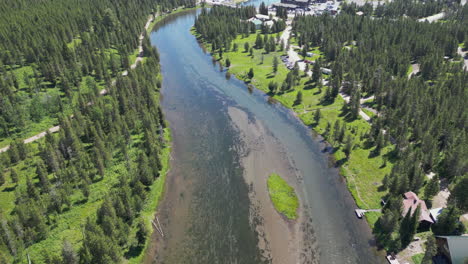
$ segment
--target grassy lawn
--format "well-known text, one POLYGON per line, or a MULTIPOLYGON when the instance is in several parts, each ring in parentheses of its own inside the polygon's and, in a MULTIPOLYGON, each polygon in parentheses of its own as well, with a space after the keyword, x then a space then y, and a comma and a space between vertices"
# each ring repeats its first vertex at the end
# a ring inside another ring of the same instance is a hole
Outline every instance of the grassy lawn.
POLYGON ((414 264, 421 264, 424 257, 424 253, 420 253, 418 254, 417 254, 411 257, 414 264))
MULTIPOLYGON (((228 57, 231 62, 230 72, 248 84, 252 84, 257 88, 267 93, 278 102, 294 110, 302 121, 324 137, 335 148, 334 159, 341 165, 340 172, 345 177, 349 189, 359 207, 365 209, 381 209, 380 200, 387 193, 380 189, 382 180, 386 174, 390 173, 392 166, 392 160, 386 158, 393 147, 388 146, 381 150, 380 155, 374 155, 374 149, 364 137, 369 131, 371 127, 369 123, 359 117, 355 119, 350 119, 347 113, 342 111, 345 101, 339 96, 332 102, 322 102, 326 91, 326 87, 320 89, 306 77, 302 76, 298 84, 293 89, 286 92, 273 94, 269 93, 268 84, 273 81, 280 86, 289 71, 280 59, 277 73, 273 73, 273 57, 284 55, 284 51, 277 51, 266 54, 263 49, 253 49, 253 56, 244 50, 244 43, 248 41, 250 48, 254 46, 256 35, 252 34, 248 37, 239 36, 232 42, 238 44, 238 51, 223 52, 222 59, 217 51, 212 54, 216 60, 220 61, 224 66, 228 57), (342 142, 336 142, 333 138, 333 125, 338 119, 342 125, 346 124, 345 134, 351 136, 353 147, 348 158, 344 155, 342 142), (294 102, 300 90, 304 98, 300 104, 295 106, 294 102), (314 112, 320 108, 321 117, 317 123, 314 119, 314 112), (254 72, 254 77, 249 80, 247 73, 251 67, 254 72), (327 135, 326 128, 329 123, 332 128, 327 135)), ((373 212, 365 215, 372 228, 380 213, 373 212)), ((205 49, 211 52, 211 44, 204 42, 205 49)), ((319 49, 312 47, 311 52, 321 55, 319 49)), ((371 117, 375 115, 369 111, 363 110, 371 117)), ((199 38, 200 37, 193 28, 192 33, 199 38)), ((373 100, 365 103, 372 106, 373 100)), ((293 37, 292 44, 297 42, 293 37)), ((324 79, 329 76, 323 75, 324 79)))
POLYGON ((375 117, 376 115, 377 114, 373 114, 375 113, 367 109, 363 108, 360 109, 371 118, 375 117))
POLYGON ((407 69, 407 74, 406 75, 408 76, 412 73, 413 69, 413 65, 410 64, 408 70, 407 69))
POLYGON ((276 210, 285 216, 289 219, 297 219, 297 211, 299 204, 299 202, 293 187, 290 186, 285 180, 281 178, 278 174, 272 173, 269 177, 267 183, 269 194, 274 206, 276 210))
POLYGON ((69 43, 67 43, 67 47, 73 49, 77 46, 81 44, 82 42, 81 38, 75 38, 69 43))

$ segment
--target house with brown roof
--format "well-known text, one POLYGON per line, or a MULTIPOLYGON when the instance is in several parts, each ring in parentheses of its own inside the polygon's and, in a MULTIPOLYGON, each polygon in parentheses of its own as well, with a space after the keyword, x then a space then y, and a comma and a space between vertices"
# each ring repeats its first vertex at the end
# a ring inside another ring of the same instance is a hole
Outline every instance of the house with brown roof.
POLYGON ((411 208, 411 215, 415 212, 418 207, 420 207, 420 213, 419 220, 418 220, 420 224, 429 224, 429 225, 434 223, 434 221, 431 217, 428 209, 427 208, 426 203, 422 200, 419 199, 417 195, 413 192, 409 191, 411 192, 407 192, 404 194, 403 207, 402 214, 404 217, 411 208))

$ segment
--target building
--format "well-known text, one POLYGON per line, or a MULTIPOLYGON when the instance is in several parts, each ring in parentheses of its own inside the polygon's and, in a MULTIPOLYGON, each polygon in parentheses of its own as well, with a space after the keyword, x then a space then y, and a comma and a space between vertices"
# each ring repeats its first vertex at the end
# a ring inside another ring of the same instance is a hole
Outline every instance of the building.
POLYGON ((300 8, 306 8, 310 5, 311 1, 309 0, 281 0, 281 3, 284 4, 291 4, 295 5, 300 8))
POLYGON ((411 192, 407 192, 404 194, 403 207, 402 214, 404 217, 411 208, 411 215, 415 212, 418 207, 420 207, 420 211, 419 222, 421 224, 427 224, 429 225, 434 223, 434 221, 431 217, 424 201, 419 199, 415 193, 410 191, 411 192))
POLYGON ((266 21, 270 20, 270 17, 267 15, 260 14, 257 14, 254 16, 258 19, 262 21, 266 21))
POLYGON ((254 27, 258 30, 259 28, 260 30, 263 23, 261 20, 257 19, 254 19, 250 21, 256 26, 254 27))
POLYGON ((444 208, 437 208, 429 210, 430 214, 430 217, 433 219, 434 223, 438 221, 437 220, 438 217, 441 213, 443 209, 444 208))
POLYGON ((267 21, 263 23, 263 25, 269 28, 273 27, 274 23, 274 21, 270 20, 271 21, 267 21))
POLYGON ((275 8, 286 8, 288 10, 295 10, 298 6, 294 4, 279 3, 275 3, 271 5, 275 8))
POLYGON ((454 264, 463 264, 468 263, 468 236, 437 236, 436 239, 438 251, 438 255, 444 256, 445 258, 437 258, 441 260, 435 262, 443 263, 445 259, 445 263, 454 264))

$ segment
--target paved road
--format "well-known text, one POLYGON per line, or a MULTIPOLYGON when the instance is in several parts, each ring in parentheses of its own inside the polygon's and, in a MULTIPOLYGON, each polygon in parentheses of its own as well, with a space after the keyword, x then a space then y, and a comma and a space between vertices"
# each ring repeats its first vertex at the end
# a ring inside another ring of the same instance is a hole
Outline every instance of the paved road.
MULTIPOLYGON (((139 39, 139 44, 138 49, 139 53, 135 61, 130 67, 131 69, 135 69, 137 67, 138 63, 142 61, 143 47, 142 47, 145 34, 147 30, 153 21, 154 19, 152 15, 151 15, 149 19, 147 21, 145 25, 145 31, 140 34, 139 39)), ((26 144, 33 142, 46 136, 47 132, 54 133, 60 130, 60 126, 54 126, 45 131, 24 140, 23 142, 26 144)), ((8 146, 1 148, 0 149, 0 153, 6 152, 10 147, 9 144, 8 146)), ((107 89, 102 89, 99 94, 101 95, 105 95, 108 93, 107 89)), ((128 71, 126 70, 122 72, 122 76, 124 76, 128 75, 128 71)), ((111 84, 115 85, 116 80, 114 79, 111 84)))

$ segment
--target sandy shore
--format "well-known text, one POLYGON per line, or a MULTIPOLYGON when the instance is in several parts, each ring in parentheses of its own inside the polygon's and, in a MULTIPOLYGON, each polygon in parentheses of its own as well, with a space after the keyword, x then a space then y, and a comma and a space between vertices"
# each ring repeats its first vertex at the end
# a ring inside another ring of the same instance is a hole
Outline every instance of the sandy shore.
POLYGON ((318 263, 318 256, 314 249, 314 239, 306 207, 299 188, 301 179, 288 158, 286 152, 275 137, 259 122, 250 118, 243 110, 233 107, 229 107, 228 112, 233 123, 237 128, 244 142, 243 146, 241 162, 244 169, 244 178, 250 190, 249 196, 251 201, 251 213, 250 220, 252 225, 256 227, 259 238, 259 245, 264 257, 272 263, 318 263), (299 216, 295 221, 289 220, 275 210, 269 196, 267 186, 267 178, 273 172, 278 173, 292 186, 296 189, 300 201, 299 216))

